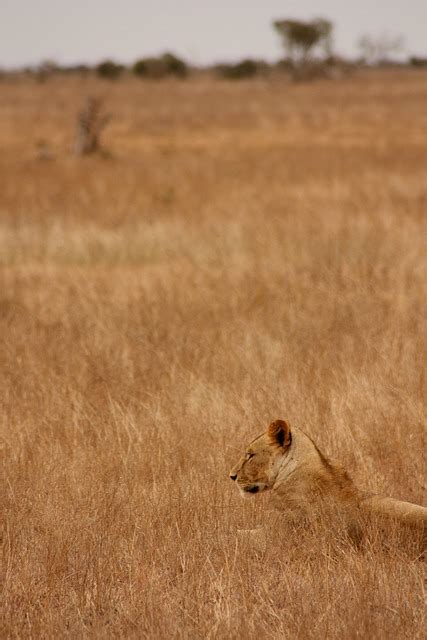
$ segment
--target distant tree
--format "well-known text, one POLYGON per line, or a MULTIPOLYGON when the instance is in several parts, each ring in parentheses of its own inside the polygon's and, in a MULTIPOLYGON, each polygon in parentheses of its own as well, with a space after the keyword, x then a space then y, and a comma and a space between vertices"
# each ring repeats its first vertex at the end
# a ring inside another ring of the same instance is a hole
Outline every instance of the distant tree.
POLYGON ((188 68, 185 62, 173 54, 170 53, 166 53, 159 57, 142 58, 136 61, 132 68, 133 73, 138 76, 144 78, 160 79, 170 75, 183 78, 188 74, 188 68))
POLYGON ((376 35, 365 34, 359 40, 358 45, 365 63, 373 65, 389 61, 392 55, 402 50, 404 42, 402 36, 391 36, 386 34, 376 35))
POLYGON ((124 69, 123 65, 118 64, 111 60, 106 60, 97 65, 96 70, 97 74, 101 77, 107 79, 113 80, 118 78, 122 73, 124 69))
POLYGON ((316 50, 320 51, 323 58, 330 58, 332 51, 332 36, 333 26, 331 22, 327 20, 319 18, 308 22, 293 20, 280 20, 273 23, 274 28, 281 38, 288 57, 294 65, 301 66, 310 61, 313 55, 316 50))
POLYGON ((142 78, 147 78, 159 80, 167 76, 167 68, 164 62, 161 58, 154 57, 142 58, 144 59, 137 60, 133 66, 133 73, 138 76, 142 78))
POLYGON ((132 71, 134 75, 141 77, 144 77, 148 75, 148 68, 147 59, 144 58, 136 60, 132 67, 132 71))
POLYGON ((161 58, 167 70, 168 74, 183 78, 188 74, 188 68, 186 63, 181 59, 171 53, 165 53, 161 58))
POLYGON ((423 57, 411 56, 409 59, 409 64, 414 67, 423 68, 427 68, 427 58, 423 57))

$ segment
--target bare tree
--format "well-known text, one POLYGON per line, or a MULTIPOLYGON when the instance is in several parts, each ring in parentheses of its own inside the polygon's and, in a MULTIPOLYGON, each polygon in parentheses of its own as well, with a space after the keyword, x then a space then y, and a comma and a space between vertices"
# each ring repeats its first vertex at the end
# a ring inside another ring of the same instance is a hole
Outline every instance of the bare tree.
POLYGON ((393 36, 387 34, 373 35, 365 34, 359 40, 358 45, 364 60, 367 64, 376 64, 388 61, 393 54, 397 53, 403 49, 404 43, 403 37, 399 35, 393 36))
POLYGON ((108 115, 102 114, 102 102, 97 98, 89 97, 84 107, 77 117, 77 125, 75 147, 75 153, 78 155, 85 155, 93 153, 101 149, 100 139, 101 133, 105 127, 109 119, 108 115))

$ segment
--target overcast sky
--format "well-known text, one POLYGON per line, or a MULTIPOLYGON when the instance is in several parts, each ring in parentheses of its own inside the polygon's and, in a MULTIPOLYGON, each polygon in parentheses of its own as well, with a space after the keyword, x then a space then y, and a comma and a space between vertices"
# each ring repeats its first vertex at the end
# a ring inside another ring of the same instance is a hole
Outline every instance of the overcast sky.
POLYGON ((169 50, 192 62, 202 64, 224 60, 234 60, 248 56, 276 60, 281 54, 279 41, 271 27, 272 19, 293 18, 308 19, 320 16, 332 20, 335 26, 335 48, 338 53, 353 55, 357 52, 356 44, 361 34, 404 36, 405 53, 427 56, 427 0, 0 0, 0 68, 36 63, 48 59, 62 63, 95 62, 107 57, 128 63, 141 56, 157 54, 169 50))

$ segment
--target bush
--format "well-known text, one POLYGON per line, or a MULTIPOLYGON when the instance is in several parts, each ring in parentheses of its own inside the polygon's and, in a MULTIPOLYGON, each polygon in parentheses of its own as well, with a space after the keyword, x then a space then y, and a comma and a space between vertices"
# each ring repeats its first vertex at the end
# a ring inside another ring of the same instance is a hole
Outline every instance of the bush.
POLYGON ((124 69, 123 65, 118 64, 110 60, 106 60, 97 65, 96 71, 99 76, 103 78, 112 80, 116 79, 120 76, 124 69))
POLYGON ((142 78, 160 79, 169 76, 174 76, 182 78, 188 74, 188 68, 185 62, 174 55, 170 53, 166 53, 159 57, 143 58, 136 61, 133 66, 133 73, 142 78))
POLYGON ((409 60, 410 65, 414 67, 423 68, 427 68, 427 58, 417 57, 412 56, 409 60))
POLYGON ((148 75, 148 69, 147 60, 145 59, 138 59, 133 65, 132 70, 133 74, 137 76, 143 77, 148 75))
POLYGON ((234 64, 221 64, 216 67, 216 72, 224 78, 229 79, 235 80, 249 78, 254 77, 258 73, 259 69, 259 63, 253 60, 249 59, 245 59, 238 63, 234 64))
POLYGON ((143 78, 160 79, 166 76, 167 72, 166 66, 160 58, 144 58, 136 61, 133 67, 133 73, 138 76, 143 78))
POLYGON ((283 58, 279 60, 278 60, 275 66, 278 71, 285 72, 293 73, 295 66, 294 62, 289 58, 283 58))
POLYGON ((173 75, 177 77, 185 77, 188 73, 188 68, 185 62, 173 54, 169 53, 165 53, 162 57, 162 60, 167 70, 168 74, 173 75))
POLYGON ((88 65, 84 64, 78 64, 76 65, 72 65, 65 67, 62 68, 63 72, 69 74, 86 75, 90 73, 92 68, 88 65))

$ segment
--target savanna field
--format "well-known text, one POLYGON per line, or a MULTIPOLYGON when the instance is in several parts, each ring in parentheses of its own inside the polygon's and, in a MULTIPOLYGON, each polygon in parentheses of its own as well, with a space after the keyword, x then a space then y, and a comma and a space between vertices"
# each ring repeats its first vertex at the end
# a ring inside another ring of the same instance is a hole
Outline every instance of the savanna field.
POLYGON ((386 547, 372 538, 359 550, 327 536, 291 531, 270 512, 264 495, 244 502, 227 476, 245 444, 279 416, 304 429, 327 455, 342 462, 360 487, 426 505, 424 406, 425 226, 427 207, 427 75, 423 70, 357 72, 341 80, 295 84, 279 79, 234 83, 200 77, 184 81, 144 82, 127 78, 114 83, 88 78, 52 78, 45 82, 3 80, 0 89, 0 359, 2 463, 2 638, 381 639, 425 639, 425 564, 392 540, 386 547), (80 159, 72 154, 76 115, 88 95, 100 96, 110 120, 102 136, 105 153, 80 159), (238 548, 235 530, 270 523, 269 547, 263 555, 238 548))

